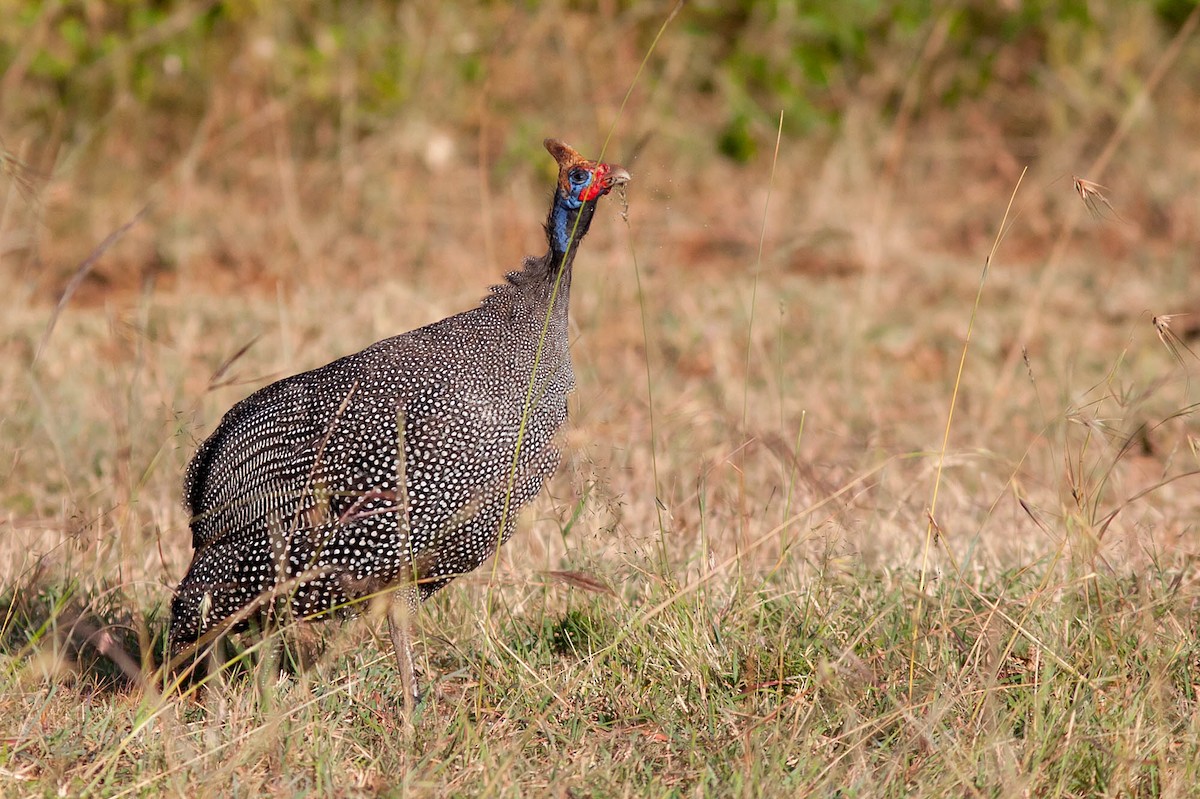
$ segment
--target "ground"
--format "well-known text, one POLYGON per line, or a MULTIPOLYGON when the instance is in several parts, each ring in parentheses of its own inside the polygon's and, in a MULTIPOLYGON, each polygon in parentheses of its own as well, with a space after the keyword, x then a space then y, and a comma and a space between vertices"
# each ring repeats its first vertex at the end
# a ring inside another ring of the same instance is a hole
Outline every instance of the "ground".
POLYGON ((844 26, 867 37, 860 57, 834 22, 779 2, 719 11, 643 4, 423 10, 364 2, 359 21, 307 4, 241 10, 180 2, 137 22, 97 7, 80 16, 84 32, 144 26, 123 45, 54 81, 37 70, 72 39, 71 11, 51 6, 22 16, 26 38, 0 49, 1 85, 22 99, 1 109, 0 395, 0 791, 5 795, 446 795, 1191 796, 1200 777, 1196 556, 1200 554, 1195 339, 1200 333, 1200 196, 1198 12, 1185 2, 1116 10, 1047 3, 1045 28, 958 3, 892 27, 879 21, 897 1, 844 26), (423 608, 416 626, 428 700, 409 729, 385 628, 377 616, 286 629, 283 677, 273 638, 238 637, 244 667, 197 692, 180 692, 155 670, 171 591, 191 559, 180 477, 188 458, 230 405, 258 386, 471 306, 525 254, 539 251, 553 172, 546 135, 629 168, 629 194, 604 201, 578 258, 571 306, 576 383, 561 468, 494 565, 454 583, 423 608), (831 23, 832 60, 810 64, 789 43, 821 41, 812 22, 831 23), (375 29, 408 46, 392 54, 375 29))

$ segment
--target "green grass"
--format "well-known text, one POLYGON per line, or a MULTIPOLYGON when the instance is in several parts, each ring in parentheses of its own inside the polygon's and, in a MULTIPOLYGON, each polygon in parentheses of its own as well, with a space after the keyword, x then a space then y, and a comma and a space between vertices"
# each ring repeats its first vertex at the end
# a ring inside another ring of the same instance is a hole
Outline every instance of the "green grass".
MULTIPOLYGON (((281 679, 253 674, 213 685, 202 700, 173 700, 110 682, 101 670, 89 670, 48 692, 32 661, 6 681, 5 717, 26 719, 6 744, 6 769, 72 793, 89 786, 111 795, 173 792, 366 794, 377 790, 518 795, 547 790, 579 795, 797 792, 848 795, 1187 795, 1196 781, 1199 738, 1194 715, 1200 651, 1196 642, 1195 597, 1159 570, 1127 579, 1083 574, 1066 581, 1049 579, 1045 564, 995 575, 943 580, 928 597, 918 636, 918 675, 911 698, 906 682, 912 612, 911 575, 795 563, 789 576, 738 592, 684 594, 649 579, 629 587, 641 601, 602 599, 550 586, 513 590, 527 608, 482 631, 463 596, 438 604, 424 619, 428 668, 436 676, 414 733, 407 735, 398 712, 403 701, 389 655, 372 642, 366 624, 351 624, 336 633, 310 671, 281 679), (75 705, 69 730, 59 726, 65 700, 75 705)), ((51 650, 44 639, 21 653, 51 650)), ((458 591, 481 601, 479 586, 458 591)))
POLYGON ((491 568, 458 580, 423 608, 416 625, 428 699, 410 730, 383 622, 375 616, 234 637, 241 667, 181 696, 157 673, 170 594, 191 558, 179 479, 189 456, 225 410, 255 387, 469 306, 540 241, 550 163, 537 144, 550 134, 595 154, 667 8, 446 8, 393 20, 384 4, 364 3, 360 20, 328 19, 322 5, 201 12, 185 2, 176 23, 164 8, 64 28, 26 29, 53 53, 4 66, 25 94, 0 110, 0 278, 0 795, 997 796, 1191 796, 1200 777, 1196 400, 1197 126, 1197 50, 1180 3, 1092 12, 1054 3, 1044 19, 994 18, 966 4, 877 31, 882 12, 865 4, 845 18, 687 9, 667 30, 620 120, 608 155, 631 170, 628 222, 606 201, 580 254, 571 296, 576 380, 561 469, 491 568), (279 60, 236 74, 221 68, 240 41, 273 35, 279 60), (149 201, 151 210, 89 267, 60 313, 54 307, 81 263, 149 201), (1070 176, 1103 182, 1114 213, 1090 216, 1070 176), (980 274, 1017 176, 1030 166, 980 293, 980 274), (351 61, 323 58, 325 33, 343 37, 351 61), (183 58, 183 85, 162 70, 169 55, 183 58), (143 38, 103 39, 105 27, 123 25, 143 38), (978 291, 970 351, 955 377, 978 291), (779 109, 785 112, 778 159, 772 158, 779 109), (793 59, 793 41, 820 45, 793 59))

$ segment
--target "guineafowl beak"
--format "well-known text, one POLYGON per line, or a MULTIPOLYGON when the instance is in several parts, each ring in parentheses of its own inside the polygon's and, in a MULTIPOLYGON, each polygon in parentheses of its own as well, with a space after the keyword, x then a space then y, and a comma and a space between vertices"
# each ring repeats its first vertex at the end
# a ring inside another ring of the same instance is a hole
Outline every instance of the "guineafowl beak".
POLYGON ((628 183, 631 179, 630 173, 625 169, 618 165, 608 165, 609 171, 605 178, 608 188, 610 189, 616 186, 622 186, 628 183))
POLYGON ((605 195, 615 187, 624 185, 630 181, 631 177, 627 170, 618 165, 599 163, 593 168, 593 182, 580 195, 580 200, 591 201, 605 195))

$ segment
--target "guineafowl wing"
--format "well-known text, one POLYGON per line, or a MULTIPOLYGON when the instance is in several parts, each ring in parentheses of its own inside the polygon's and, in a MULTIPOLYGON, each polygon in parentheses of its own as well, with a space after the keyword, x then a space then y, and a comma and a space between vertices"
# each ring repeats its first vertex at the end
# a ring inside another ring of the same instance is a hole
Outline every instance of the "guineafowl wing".
POLYGON ((235 405, 199 449, 188 466, 184 487, 185 502, 190 513, 194 547, 197 551, 235 533, 264 532, 269 523, 290 527, 302 497, 311 492, 313 469, 347 401, 357 389, 360 364, 353 355, 317 369, 268 385, 235 405))

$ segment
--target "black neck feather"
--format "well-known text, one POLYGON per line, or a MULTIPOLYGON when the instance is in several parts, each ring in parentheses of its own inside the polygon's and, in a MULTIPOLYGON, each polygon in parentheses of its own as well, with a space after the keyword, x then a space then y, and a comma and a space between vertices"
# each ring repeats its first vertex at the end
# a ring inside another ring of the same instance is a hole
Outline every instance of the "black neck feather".
POLYGON ((510 286, 523 291, 535 290, 542 300, 547 301, 553 296, 555 305, 565 313, 571 283, 572 265, 581 242, 589 228, 595 211, 596 201, 592 200, 580 204, 567 199, 560 190, 556 192, 545 226, 549 251, 541 257, 530 257, 525 260, 521 271, 509 273, 506 277, 507 285, 496 287, 495 291, 501 294, 510 286))

